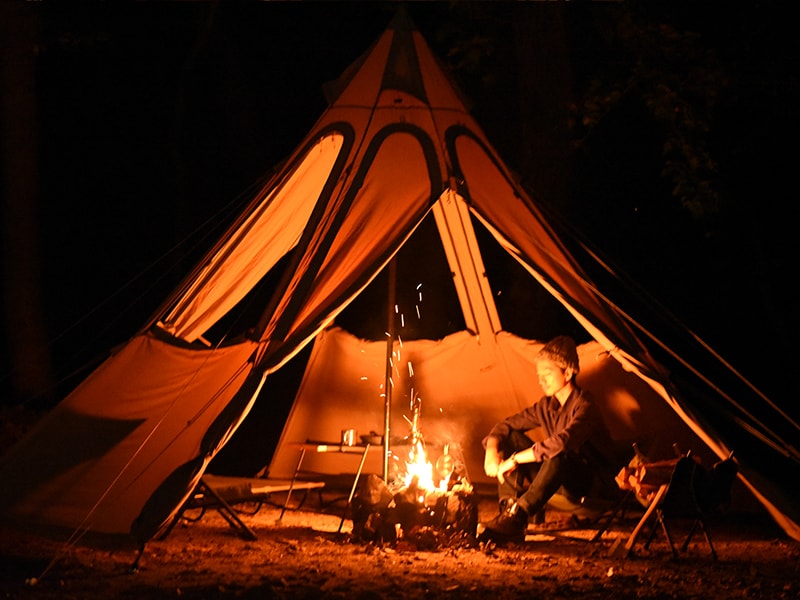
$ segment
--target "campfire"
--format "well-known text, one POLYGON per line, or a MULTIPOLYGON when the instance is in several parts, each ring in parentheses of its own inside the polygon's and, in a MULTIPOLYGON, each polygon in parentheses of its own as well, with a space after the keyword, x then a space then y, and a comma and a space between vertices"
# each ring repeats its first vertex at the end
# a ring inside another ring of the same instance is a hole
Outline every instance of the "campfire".
POLYGON ((474 540, 477 526, 477 505, 473 488, 468 479, 459 447, 449 443, 438 444, 435 449, 438 456, 433 464, 419 424, 421 401, 418 397, 412 400, 412 419, 406 419, 411 425, 411 433, 397 445, 402 451, 391 451, 393 470, 391 480, 387 482, 377 475, 371 474, 363 478, 352 500, 353 522, 353 541, 381 543, 408 542, 421 549, 457 545, 474 540))

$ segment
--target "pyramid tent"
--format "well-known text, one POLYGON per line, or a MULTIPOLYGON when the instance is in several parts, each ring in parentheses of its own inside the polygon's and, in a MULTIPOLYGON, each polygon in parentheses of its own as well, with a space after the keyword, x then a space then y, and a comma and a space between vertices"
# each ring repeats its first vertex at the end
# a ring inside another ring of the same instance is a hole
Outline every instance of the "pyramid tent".
POLYGON ((235 433, 256 402, 270 402, 274 374, 307 347, 312 349, 303 381, 269 468, 270 477, 289 474, 296 456, 292 443, 314 437, 337 438, 342 427, 404 431, 405 407, 394 408, 386 425, 385 397, 421 397, 426 434, 459 443, 470 477, 480 479, 480 439, 494 419, 531 402, 539 391, 531 381, 531 357, 541 343, 504 332, 494 306, 490 283, 476 243, 476 227, 482 228, 585 329, 592 341, 581 345, 582 384, 600 398, 620 440, 642 440, 681 422, 719 458, 735 451, 743 482, 790 536, 800 540, 800 516, 790 488, 798 473, 797 426, 782 410, 747 385, 738 385, 735 397, 714 382, 717 373, 730 371, 696 340, 692 340, 715 376, 700 371, 602 292, 533 199, 518 185, 483 133, 418 31, 402 10, 370 49, 329 88, 329 106, 312 130, 200 264, 138 333, 120 347, 0 460, 0 479, 14 484, 0 497, 2 518, 55 535, 142 545, 170 521, 212 460, 235 433), (335 326, 336 318, 379 276, 430 215, 435 222, 463 312, 464 330, 437 340, 364 341, 335 326), (246 328, 232 332, 230 325, 264 288, 273 292, 246 328))

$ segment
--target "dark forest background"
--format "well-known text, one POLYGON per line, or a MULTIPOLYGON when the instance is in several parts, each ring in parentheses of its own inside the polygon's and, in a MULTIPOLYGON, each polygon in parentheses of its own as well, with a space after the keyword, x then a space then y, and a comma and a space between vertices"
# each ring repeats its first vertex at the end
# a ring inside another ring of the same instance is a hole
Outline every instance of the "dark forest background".
MULTIPOLYGON (((2 299, 0 403, 43 409, 59 399, 105 356, 142 326, 270 170, 291 152, 325 107, 322 84, 339 76, 381 33, 398 8, 396 2, 30 2, 10 0, 0 7, 2 50, 2 299)), ((783 404, 793 392, 786 366, 798 333, 798 304, 794 295, 796 249, 794 184, 800 94, 796 27, 785 4, 777 2, 454 2, 406 2, 409 14, 456 79, 489 138, 538 201, 577 239, 583 240, 638 286, 641 293, 668 308, 677 321, 698 335, 769 396, 783 404)), ((524 322, 507 324, 524 333, 524 322)))

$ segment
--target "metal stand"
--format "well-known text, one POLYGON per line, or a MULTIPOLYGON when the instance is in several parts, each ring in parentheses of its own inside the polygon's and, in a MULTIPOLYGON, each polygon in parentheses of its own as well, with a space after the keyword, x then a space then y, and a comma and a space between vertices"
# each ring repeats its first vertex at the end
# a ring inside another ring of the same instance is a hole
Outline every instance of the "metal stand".
POLYGON ((278 520, 282 518, 287 508, 292 490, 294 489, 296 480, 304 459, 307 450, 312 450, 318 453, 337 453, 358 454, 362 455, 360 461, 338 529, 340 533, 349 508, 357 488, 367 455, 371 447, 369 443, 350 446, 335 443, 331 444, 325 443, 306 442, 299 444, 300 448, 300 454, 290 483, 289 490, 278 520))

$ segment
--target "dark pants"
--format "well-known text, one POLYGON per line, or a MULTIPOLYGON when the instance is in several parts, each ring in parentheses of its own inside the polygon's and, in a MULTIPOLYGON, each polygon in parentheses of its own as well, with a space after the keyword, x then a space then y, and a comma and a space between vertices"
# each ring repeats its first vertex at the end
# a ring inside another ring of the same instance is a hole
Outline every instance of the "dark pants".
MULTIPOLYGON (((530 515, 534 515, 544 508, 549 499, 559 490, 570 499, 578 499, 589 494, 592 484, 593 474, 589 466, 579 456, 562 454, 556 457, 538 462, 521 464, 513 471, 507 474, 504 482, 498 484, 498 495, 502 504, 516 498, 516 503, 530 515)), ((532 442, 523 432, 514 432, 501 444, 500 449, 505 457, 530 447, 532 442)))

